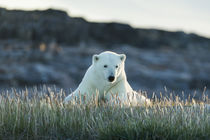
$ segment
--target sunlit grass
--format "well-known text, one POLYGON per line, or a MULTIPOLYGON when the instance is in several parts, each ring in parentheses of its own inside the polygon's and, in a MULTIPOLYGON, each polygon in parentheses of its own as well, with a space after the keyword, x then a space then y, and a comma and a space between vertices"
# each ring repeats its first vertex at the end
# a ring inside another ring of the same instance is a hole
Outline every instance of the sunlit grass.
POLYGON ((34 93, 34 96, 29 98, 27 90, 19 92, 18 93, 14 90, 5 94, 3 93, 0 97, 0 139, 102 139, 106 140, 111 139, 128 139, 132 140, 147 139, 210 139, 210 115, 209 100, 207 97, 204 101, 197 103, 191 99, 184 101, 180 100, 178 96, 174 99, 162 97, 161 99, 153 98, 153 105, 137 106, 132 107, 117 105, 110 105, 103 102, 101 103, 95 100, 88 104, 84 104, 78 103, 77 105, 67 104, 69 105, 63 104, 63 91, 59 91, 59 93, 55 93, 49 90, 49 94, 37 95, 40 93, 34 93))

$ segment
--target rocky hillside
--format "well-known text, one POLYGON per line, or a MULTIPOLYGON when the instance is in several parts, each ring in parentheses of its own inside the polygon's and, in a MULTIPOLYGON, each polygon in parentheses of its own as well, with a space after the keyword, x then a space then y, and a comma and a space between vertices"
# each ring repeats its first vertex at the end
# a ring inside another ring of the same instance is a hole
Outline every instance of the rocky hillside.
POLYGON ((41 41, 48 42, 54 41, 58 43, 66 43, 69 45, 73 45, 77 44, 81 42, 88 43, 96 43, 105 45, 108 47, 110 46, 123 44, 135 46, 141 48, 146 48, 175 47, 173 48, 180 47, 185 48, 183 47, 197 46, 197 47, 210 45, 210 39, 205 38, 194 34, 187 34, 183 32, 170 32, 161 30, 151 29, 136 29, 126 24, 114 23, 94 23, 88 22, 82 18, 77 18, 69 17, 67 13, 62 11, 54 10, 50 9, 45 11, 25 11, 15 10, 9 11, 5 9, 1 8, 0 11, 0 39, 16 39, 43 42, 41 41))
POLYGON ((75 89, 81 80, 86 70, 91 63, 91 56, 96 53, 107 50, 111 50, 120 53, 124 53, 127 55, 126 68, 128 79, 134 89, 139 90, 147 90, 150 97, 153 92, 165 91, 164 88, 166 85, 168 93, 172 91, 175 94, 180 94, 184 91, 192 94, 196 91, 198 97, 201 97, 201 93, 206 85, 207 87, 206 94, 210 95, 208 89, 210 85, 210 39, 193 34, 187 34, 183 32, 171 32, 153 29, 136 29, 126 24, 114 23, 92 23, 80 18, 69 17, 66 12, 51 9, 44 11, 31 11, 9 10, 0 8, 0 88, 4 88, 13 86, 20 87, 38 85, 42 84, 55 85, 59 87, 70 88, 75 89))

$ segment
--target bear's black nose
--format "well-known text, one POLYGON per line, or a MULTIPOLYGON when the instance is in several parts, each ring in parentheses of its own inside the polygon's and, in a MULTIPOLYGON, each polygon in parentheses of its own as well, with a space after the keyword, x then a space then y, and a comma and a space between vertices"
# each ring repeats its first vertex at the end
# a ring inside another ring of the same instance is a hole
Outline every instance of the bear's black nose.
POLYGON ((114 76, 109 76, 108 78, 109 82, 113 82, 115 78, 114 76))

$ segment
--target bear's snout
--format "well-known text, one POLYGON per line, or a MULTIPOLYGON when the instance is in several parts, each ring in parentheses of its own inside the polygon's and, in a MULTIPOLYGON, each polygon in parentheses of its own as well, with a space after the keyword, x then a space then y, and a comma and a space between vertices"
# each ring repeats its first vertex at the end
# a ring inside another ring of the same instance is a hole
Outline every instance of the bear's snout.
POLYGON ((115 77, 113 76, 109 76, 108 78, 109 82, 113 82, 115 79, 115 77))

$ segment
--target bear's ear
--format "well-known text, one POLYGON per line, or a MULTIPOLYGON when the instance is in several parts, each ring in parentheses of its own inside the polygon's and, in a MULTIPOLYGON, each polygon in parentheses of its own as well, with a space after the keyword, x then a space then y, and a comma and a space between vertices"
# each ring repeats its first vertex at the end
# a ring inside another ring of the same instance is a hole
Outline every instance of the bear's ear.
POLYGON ((125 61, 126 59, 126 55, 124 54, 120 54, 120 57, 121 61, 125 61))
POLYGON ((93 55, 92 59, 92 63, 94 63, 98 61, 99 59, 99 55, 93 55))

